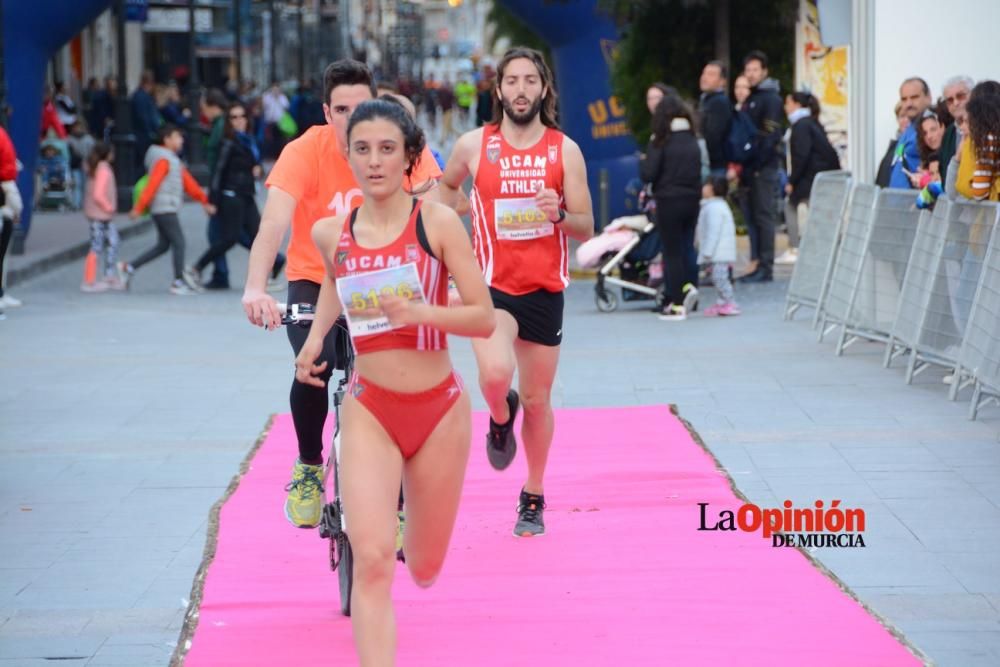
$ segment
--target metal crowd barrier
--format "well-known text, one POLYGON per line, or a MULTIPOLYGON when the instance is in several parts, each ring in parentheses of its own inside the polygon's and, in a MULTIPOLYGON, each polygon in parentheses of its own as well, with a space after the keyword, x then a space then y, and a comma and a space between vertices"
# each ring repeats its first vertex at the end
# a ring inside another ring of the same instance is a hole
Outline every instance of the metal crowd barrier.
POLYGON ((916 207, 916 199, 912 190, 896 189, 883 189, 878 192, 871 231, 842 325, 836 348, 838 357, 850 345, 861 339, 887 342, 896 317, 901 291, 921 213, 916 207))
POLYGON ((960 390, 972 383, 974 387, 969 413, 969 419, 975 419, 979 410, 991 401, 1000 404, 1000 229, 998 224, 994 229, 984 260, 981 277, 973 302, 954 375, 949 398, 954 400, 960 390))
POLYGON ((838 326, 846 325, 861 276, 872 232, 875 209, 880 189, 875 185, 859 184, 853 188, 841 242, 836 252, 833 267, 824 296, 817 305, 817 319, 819 326, 818 341, 822 341, 825 336, 838 326))
POLYGON ((921 215, 904 279, 896 315, 886 343, 884 365, 887 369, 895 359, 909 353, 919 333, 921 316, 925 308, 924 302, 930 290, 934 275, 930 269, 943 247, 947 229, 948 215, 951 203, 946 197, 940 197, 932 213, 925 212, 921 215))
POLYGON ((811 190, 807 231, 802 238, 797 259, 787 292, 784 316, 784 320, 790 320, 801 306, 818 309, 831 272, 852 182, 850 171, 830 171, 817 174, 811 190))
POLYGON ((906 374, 907 383, 932 364, 954 369, 959 361, 959 354, 982 273, 987 248, 1000 213, 998 204, 954 201, 947 208, 945 225, 934 225, 941 218, 936 214, 924 229, 933 235, 932 252, 914 256, 909 270, 924 273, 926 289, 915 316, 916 334, 910 341, 900 338, 910 350, 906 374))

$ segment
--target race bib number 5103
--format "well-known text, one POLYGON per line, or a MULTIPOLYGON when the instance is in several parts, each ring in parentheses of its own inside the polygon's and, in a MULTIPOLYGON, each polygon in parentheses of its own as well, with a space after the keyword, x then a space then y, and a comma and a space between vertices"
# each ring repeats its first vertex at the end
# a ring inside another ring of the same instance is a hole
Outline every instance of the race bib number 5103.
POLYGON ((498 240, 530 240, 554 234, 554 225, 548 219, 545 213, 539 210, 533 198, 511 198, 509 199, 496 199, 494 204, 496 236, 498 240))
POLYGON ((415 264, 410 263, 400 266, 339 278, 336 283, 338 294, 345 310, 350 336, 357 337, 384 332, 396 328, 390 322, 381 305, 380 296, 396 296, 418 303, 425 303, 425 298, 415 264))

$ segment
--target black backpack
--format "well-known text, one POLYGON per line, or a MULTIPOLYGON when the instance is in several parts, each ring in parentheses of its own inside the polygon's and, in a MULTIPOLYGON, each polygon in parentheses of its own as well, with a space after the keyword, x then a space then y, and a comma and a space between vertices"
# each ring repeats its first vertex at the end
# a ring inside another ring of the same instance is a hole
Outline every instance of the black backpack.
POLYGON ((816 165, 816 172, 838 170, 841 168, 839 155, 831 144, 825 131, 818 121, 809 117, 810 129, 817 156, 816 165))

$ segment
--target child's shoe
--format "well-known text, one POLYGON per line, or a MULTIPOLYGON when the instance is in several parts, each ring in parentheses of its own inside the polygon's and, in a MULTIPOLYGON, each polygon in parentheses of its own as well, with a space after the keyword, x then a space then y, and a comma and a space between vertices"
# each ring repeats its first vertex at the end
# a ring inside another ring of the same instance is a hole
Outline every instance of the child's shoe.
POLYGON ((731 302, 721 306, 718 313, 721 316, 737 316, 741 314, 741 311, 737 304, 731 302))
POLYGON ((107 291, 109 288, 107 283, 103 281, 95 281, 91 283, 81 283, 80 288, 81 292, 88 293, 95 293, 107 291))

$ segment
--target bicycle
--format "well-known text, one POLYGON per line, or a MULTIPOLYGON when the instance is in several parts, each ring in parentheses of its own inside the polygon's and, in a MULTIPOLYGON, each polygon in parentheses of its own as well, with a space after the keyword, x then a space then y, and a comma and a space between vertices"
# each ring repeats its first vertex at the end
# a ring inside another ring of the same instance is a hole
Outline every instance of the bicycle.
MULTIPOLYGON (((328 488, 330 476, 333 475, 334 489, 333 499, 324 505, 319 526, 319 537, 329 540, 329 560, 331 570, 338 573, 341 613, 345 616, 351 615, 351 594, 353 583, 353 553, 350 544, 347 525, 340 494, 339 462, 341 449, 341 428, 340 410, 349 381, 353 372, 354 352, 350 343, 346 320, 342 315, 333 326, 340 329, 338 336, 348 343, 338 346, 337 354, 338 363, 343 373, 333 394, 335 422, 333 437, 333 455, 328 458, 323 477, 323 493, 328 488)), ((278 309, 283 311, 281 323, 287 326, 309 327, 315 316, 314 304, 302 303, 287 304, 277 303, 278 309)), ((401 514, 403 510, 403 497, 401 488, 397 512, 401 514)), ((397 560, 405 562, 404 552, 400 548, 397 552, 397 560)))

